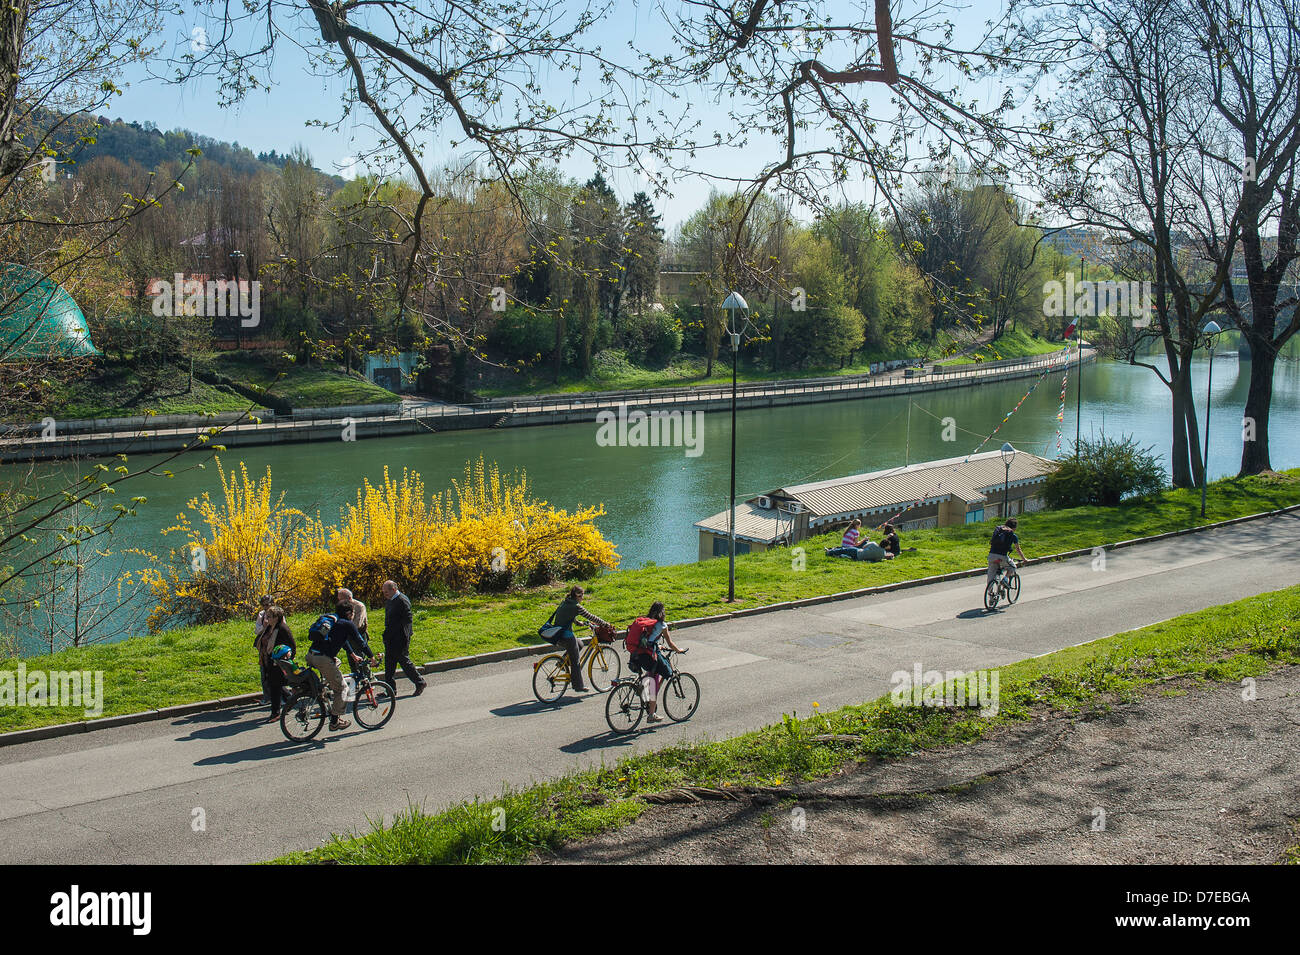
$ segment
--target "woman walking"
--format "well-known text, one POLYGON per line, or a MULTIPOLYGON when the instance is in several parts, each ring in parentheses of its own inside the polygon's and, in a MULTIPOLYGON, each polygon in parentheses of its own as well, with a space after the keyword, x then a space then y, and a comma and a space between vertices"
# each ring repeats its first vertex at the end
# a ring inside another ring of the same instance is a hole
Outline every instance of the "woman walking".
POLYGON ((279 606, 271 606, 262 614, 262 624, 254 643, 258 651, 263 693, 270 700, 271 711, 265 722, 272 722, 279 719, 284 688, 287 684, 279 667, 271 658, 271 652, 276 646, 284 644, 296 654, 296 642, 284 618, 284 612, 279 606))

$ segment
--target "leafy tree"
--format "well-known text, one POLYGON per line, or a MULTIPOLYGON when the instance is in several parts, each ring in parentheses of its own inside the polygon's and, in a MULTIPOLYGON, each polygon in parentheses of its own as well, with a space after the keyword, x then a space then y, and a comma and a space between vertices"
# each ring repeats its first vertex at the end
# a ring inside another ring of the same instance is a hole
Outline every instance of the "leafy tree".
POLYGON ((623 218, 626 229, 622 263, 626 298, 633 309, 641 311, 657 297, 658 274, 664 234, 660 224, 662 217, 655 213, 653 204, 646 192, 637 192, 624 209, 623 218))

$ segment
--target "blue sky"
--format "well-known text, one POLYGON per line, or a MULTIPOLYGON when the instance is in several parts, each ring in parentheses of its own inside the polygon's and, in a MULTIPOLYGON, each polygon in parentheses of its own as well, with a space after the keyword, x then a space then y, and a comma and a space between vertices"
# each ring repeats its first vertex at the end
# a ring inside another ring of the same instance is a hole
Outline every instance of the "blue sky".
MULTIPOLYGON (((151 78, 143 67, 125 76, 124 92, 106 112, 109 116, 142 122, 151 121, 163 129, 182 127, 213 138, 238 143, 257 152, 276 150, 283 153, 299 143, 306 147, 320 169, 347 174, 347 162, 359 151, 349 134, 364 144, 372 141, 372 132, 359 125, 338 132, 307 125, 308 120, 334 120, 347 85, 342 79, 312 75, 305 54, 289 38, 281 37, 272 73, 272 91, 252 95, 236 107, 219 108, 216 84, 209 79, 177 85, 151 78)), ((631 60, 628 43, 638 50, 668 50, 672 40, 658 3, 613 0, 610 14, 588 35, 607 52, 625 62, 631 60)), ((774 141, 756 141, 749 149, 704 152, 695 161, 704 172, 719 175, 755 172, 778 155, 774 141)), ((703 203, 713 185, 706 176, 694 176, 672 184, 672 196, 656 200, 666 226, 671 228, 703 203)), ((211 23, 202 17, 184 12, 170 18, 159 41, 166 51, 188 49, 194 27, 211 23)), ((985 20, 998 15, 1001 0, 976 0, 962 4, 954 17, 960 34, 980 27, 985 20)), ((683 102, 662 101, 664 110, 689 110, 692 117, 726 122, 726 104, 711 103, 700 93, 683 102)), ((616 189, 624 199, 645 185, 631 172, 616 171, 612 177, 616 189)), ((544 91, 554 100, 581 94, 565 76, 544 91)), ((587 178, 594 167, 583 156, 564 171, 578 180, 587 178)), ((847 198, 870 199, 869 187, 859 181, 847 189, 847 198)), ((996 91, 990 89, 979 94, 984 102, 992 101, 996 91)), ((841 8, 842 0, 830 0, 829 9, 841 8)), ((822 58, 835 63, 833 52, 822 58)), ((885 96, 883 88, 872 95, 885 96)), ((430 144, 438 140, 431 131, 430 144)))

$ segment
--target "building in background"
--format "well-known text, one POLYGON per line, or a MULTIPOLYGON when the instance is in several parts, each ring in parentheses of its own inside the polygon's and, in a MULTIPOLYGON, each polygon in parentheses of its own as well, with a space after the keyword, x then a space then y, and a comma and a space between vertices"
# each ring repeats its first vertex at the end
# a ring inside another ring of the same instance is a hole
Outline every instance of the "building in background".
MULTIPOLYGON (((1041 487, 1057 463, 1027 452, 1016 452, 1008 478, 1000 450, 839 478, 779 488, 736 505, 736 554, 761 551, 776 546, 788 546, 816 534, 823 534, 858 517, 869 530, 889 520, 901 531, 958 525, 1042 509, 1041 487), (1005 516, 1002 507, 1005 482, 1008 502, 1005 516)), ((699 530, 699 560, 728 555, 728 511, 723 511, 694 524, 699 530)))

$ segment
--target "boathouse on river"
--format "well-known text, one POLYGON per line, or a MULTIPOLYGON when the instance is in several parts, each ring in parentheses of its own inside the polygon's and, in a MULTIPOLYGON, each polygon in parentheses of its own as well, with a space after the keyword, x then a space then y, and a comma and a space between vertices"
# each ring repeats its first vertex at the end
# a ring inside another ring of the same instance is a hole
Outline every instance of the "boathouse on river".
MULTIPOLYGON (((736 552, 740 554, 788 545, 848 524, 853 518, 861 518, 865 529, 873 529, 890 520, 901 532, 982 521, 988 518, 1014 515, 1042 509, 1041 487, 1056 462, 1022 451, 1015 453, 1007 484, 1007 514, 1002 513, 1003 493, 1007 475, 1001 453, 996 450, 956 458, 915 464, 879 471, 775 489, 736 505, 736 552)), ((699 560, 728 555, 728 511, 723 511, 695 524, 699 531, 699 560)))

